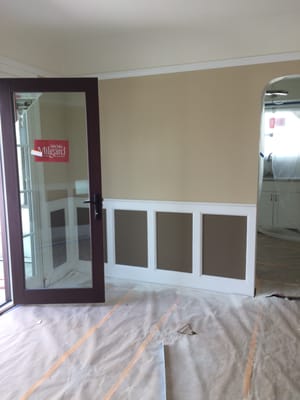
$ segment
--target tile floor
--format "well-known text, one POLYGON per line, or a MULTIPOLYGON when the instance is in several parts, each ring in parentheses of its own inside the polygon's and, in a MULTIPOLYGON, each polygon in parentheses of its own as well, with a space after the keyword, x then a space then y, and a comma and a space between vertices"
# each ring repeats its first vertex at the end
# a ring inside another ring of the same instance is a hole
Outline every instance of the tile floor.
POLYGON ((290 240, 286 240, 259 233, 257 237, 256 277, 257 284, 257 288, 260 294, 267 294, 270 290, 273 292, 285 292, 282 294, 300 295, 300 241, 290 240))

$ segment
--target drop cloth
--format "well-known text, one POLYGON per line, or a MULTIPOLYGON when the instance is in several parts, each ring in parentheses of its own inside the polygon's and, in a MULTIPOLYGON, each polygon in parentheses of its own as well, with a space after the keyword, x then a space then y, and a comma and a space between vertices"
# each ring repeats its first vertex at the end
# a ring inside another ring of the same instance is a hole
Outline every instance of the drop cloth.
POLYGON ((234 296, 187 289, 118 280, 113 279, 107 282, 107 302, 103 304, 89 304, 21 306, 0 316, 0 400, 30 399, 34 400, 128 400, 164 400, 166 390, 168 400, 203 399, 237 400, 246 398, 258 400, 300 399, 299 302, 275 298, 234 296), (182 327, 189 323, 196 335, 180 333, 182 327), (162 345, 165 350, 165 361, 162 355, 162 345))

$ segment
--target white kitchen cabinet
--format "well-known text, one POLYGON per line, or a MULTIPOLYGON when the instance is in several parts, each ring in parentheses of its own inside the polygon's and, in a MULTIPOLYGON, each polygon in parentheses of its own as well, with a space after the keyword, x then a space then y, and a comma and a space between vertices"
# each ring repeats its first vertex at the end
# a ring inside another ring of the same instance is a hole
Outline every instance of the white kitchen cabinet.
POLYGON ((300 229, 300 193, 286 192, 280 192, 278 197, 277 208, 277 219, 276 223, 278 227, 282 228, 295 229, 300 229))
POLYGON ((278 215, 278 202, 277 204, 278 195, 277 193, 263 190, 261 193, 260 200, 258 207, 258 225, 265 228, 269 228, 273 227, 277 225, 278 215))
POLYGON ((260 227, 269 228, 273 227, 277 228, 300 229, 300 181, 264 181, 263 183, 262 190, 258 207, 258 224, 260 227))

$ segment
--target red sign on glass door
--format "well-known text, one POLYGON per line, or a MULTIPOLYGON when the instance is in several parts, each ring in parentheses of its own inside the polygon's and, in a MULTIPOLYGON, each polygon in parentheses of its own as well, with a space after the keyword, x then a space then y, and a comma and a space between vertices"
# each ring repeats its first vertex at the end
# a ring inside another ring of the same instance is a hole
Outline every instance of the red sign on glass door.
POLYGON ((69 140, 34 140, 34 150, 31 151, 31 154, 34 155, 34 160, 37 162, 69 162, 69 140))

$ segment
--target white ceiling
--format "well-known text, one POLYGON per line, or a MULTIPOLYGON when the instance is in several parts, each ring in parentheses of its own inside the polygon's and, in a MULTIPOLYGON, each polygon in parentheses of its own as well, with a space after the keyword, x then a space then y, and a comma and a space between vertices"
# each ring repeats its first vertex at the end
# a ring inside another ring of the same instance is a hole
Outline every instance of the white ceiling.
POLYGON ((259 56, 300 52, 300 0, 132 0, 0 0, 0 57, 2 61, 8 59, 40 69, 54 75, 82 75, 160 67, 259 56))

